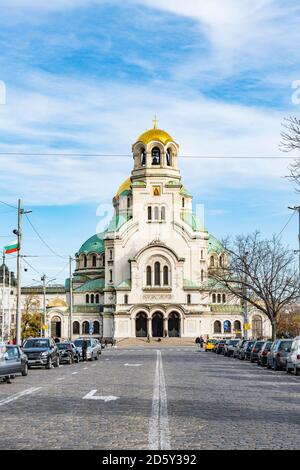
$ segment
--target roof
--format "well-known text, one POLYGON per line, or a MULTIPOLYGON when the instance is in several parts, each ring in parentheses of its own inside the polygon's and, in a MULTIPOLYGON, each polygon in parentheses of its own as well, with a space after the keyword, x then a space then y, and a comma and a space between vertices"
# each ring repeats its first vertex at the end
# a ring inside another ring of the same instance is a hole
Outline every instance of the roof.
POLYGON ((149 143, 153 141, 158 141, 165 145, 169 142, 174 142, 174 139, 165 131, 161 129, 157 129, 155 125, 154 128, 147 131, 143 133, 139 136, 137 140, 138 142, 140 141, 147 145, 149 143))
POLYGON ((55 298, 49 301, 48 305, 47 305, 49 308, 54 307, 68 307, 68 304, 62 299, 58 297, 55 298))
POLYGON ((210 234, 209 236, 208 253, 215 252, 220 255, 223 251, 224 253, 224 248, 219 240, 214 237, 214 236, 210 234))
POLYGON ((127 212, 125 213, 121 213, 117 215, 115 213, 111 220, 108 227, 107 226, 106 232, 117 231, 129 220, 132 218, 127 212))
POLYGON ((129 177, 120 185, 116 194, 115 197, 127 195, 130 193, 131 193, 131 178, 129 177))
POLYGON ((193 230, 194 231, 206 231, 206 230, 202 222, 194 213, 182 211, 180 215, 181 219, 190 226, 193 230))
POLYGON ((78 252, 78 254, 82 254, 83 253, 85 254, 93 252, 99 254, 103 252, 104 252, 104 243, 103 239, 104 233, 100 233, 94 235, 87 240, 81 247, 78 252))
POLYGON ((74 292, 81 292, 102 291, 105 285, 105 280, 102 278, 97 279, 91 280, 85 283, 81 286, 75 289, 74 292))

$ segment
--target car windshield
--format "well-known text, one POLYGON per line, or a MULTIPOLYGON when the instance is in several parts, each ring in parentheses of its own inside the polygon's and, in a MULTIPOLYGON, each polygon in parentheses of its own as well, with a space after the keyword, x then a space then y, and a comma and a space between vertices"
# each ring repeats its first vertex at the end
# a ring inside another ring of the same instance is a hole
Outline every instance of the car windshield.
POLYGON ((49 340, 45 339, 30 339, 24 342, 23 348, 49 348, 50 344, 49 345, 49 340))
MULTIPOLYGON (((81 339, 76 339, 74 343, 76 347, 82 347, 83 340, 81 339)), ((90 346, 91 346, 91 344, 90 340, 87 340, 87 345, 90 346)))
POLYGON ((289 352, 291 348, 292 342, 292 340, 288 340, 290 341, 283 341, 280 343, 279 350, 283 350, 289 352))
POLYGON ((238 340, 230 340, 229 343, 229 345, 235 345, 240 341, 238 340))
POLYGON ((59 343, 57 344, 58 348, 59 349, 63 350, 64 349, 70 349, 71 347, 72 346, 68 343, 59 343))

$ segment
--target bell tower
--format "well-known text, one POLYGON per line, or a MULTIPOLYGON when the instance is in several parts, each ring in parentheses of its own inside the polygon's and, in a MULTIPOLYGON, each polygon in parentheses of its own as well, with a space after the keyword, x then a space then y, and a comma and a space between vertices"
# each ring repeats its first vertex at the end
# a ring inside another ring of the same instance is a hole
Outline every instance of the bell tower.
POLYGON ((179 146, 169 134, 157 127, 157 120, 155 116, 153 128, 145 132, 138 137, 137 141, 133 144, 132 148, 134 163, 134 167, 132 171, 132 181, 134 181, 148 177, 170 178, 176 180, 180 180, 180 174, 177 165, 179 146))

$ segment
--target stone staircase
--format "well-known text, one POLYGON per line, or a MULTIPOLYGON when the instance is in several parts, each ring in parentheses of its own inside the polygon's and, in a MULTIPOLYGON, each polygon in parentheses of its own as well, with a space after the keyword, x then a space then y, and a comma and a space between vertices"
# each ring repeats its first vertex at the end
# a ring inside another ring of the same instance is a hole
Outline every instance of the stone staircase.
POLYGON ((157 338, 150 338, 150 342, 147 342, 147 338, 124 338, 117 340, 116 346, 119 348, 138 347, 143 347, 147 348, 151 347, 155 348, 159 347, 170 347, 191 346, 195 346, 195 338, 166 338, 161 338, 161 341, 157 341, 157 338))

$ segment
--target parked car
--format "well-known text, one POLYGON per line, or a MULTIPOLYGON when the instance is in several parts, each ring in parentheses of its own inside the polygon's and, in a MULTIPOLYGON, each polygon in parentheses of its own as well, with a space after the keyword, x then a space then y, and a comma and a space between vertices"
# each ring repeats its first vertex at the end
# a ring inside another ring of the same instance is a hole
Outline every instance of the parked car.
POLYGON ((232 340, 227 340, 224 347, 223 352, 224 356, 225 356, 229 357, 233 355, 234 350, 235 346, 239 343, 239 339, 230 339, 232 340))
POLYGON ((256 341, 253 345, 250 354, 250 361, 251 363, 258 362, 258 355, 265 343, 265 341, 259 340, 260 341, 256 341))
POLYGON ((239 359, 244 360, 249 360, 252 347, 254 343, 254 341, 252 340, 246 340, 243 344, 243 345, 240 349, 239 355, 239 359))
POLYGON ((205 351, 211 351, 215 348, 214 347, 217 342, 217 340, 213 339, 208 339, 205 344, 205 351))
POLYGON ((0 377, 4 377, 8 382, 12 375, 13 376, 20 373, 23 377, 28 375, 28 361, 27 357, 23 352, 19 346, 12 345, 0 344, 0 377))
POLYGON ((37 366, 42 366, 47 369, 51 369, 53 364, 54 367, 58 367, 60 362, 59 353, 57 345, 53 339, 49 338, 32 338, 25 340, 25 341, 22 347, 23 352, 27 355, 28 359, 28 367, 37 366))
POLYGON ((58 343, 57 346, 59 351, 60 363, 66 363, 70 365, 76 362, 78 363, 80 359, 80 353, 78 349, 76 347, 74 343, 65 341, 67 342, 58 343))
POLYGON ((239 358, 240 354, 240 352, 243 346, 246 341, 247 340, 242 339, 241 338, 235 346, 233 350, 233 357, 235 358, 239 358))
POLYGON ((217 354, 221 354, 225 345, 226 340, 219 340, 216 345, 215 351, 217 354))
POLYGON ((289 372, 293 371, 296 376, 300 375, 300 336, 299 336, 295 338, 294 339, 292 343, 291 350, 287 355, 286 369, 288 373, 289 372))
POLYGON ((94 338, 94 342, 95 340, 97 347, 98 345, 98 354, 102 354, 102 345, 100 340, 96 338, 94 338))
POLYGON ((262 367, 267 365, 267 357, 269 353, 273 343, 272 341, 268 341, 266 342, 265 342, 258 354, 258 358, 257 361, 258 365, 262 366, 262 367))
POLYGON ((292 339, 278 339, 280 340, 275 340, 267 357, 267 367, 268 369, 272 368, 276 370, 286 369, 287 359, 287 355, 291 352, 291 348, 293 341, 292 339))
MULTIPOLYGON (((87 359, 92 361, 94 360, 98 360, 99 354, 99 349, 98 345, 95 340, 96 339, 90 338, 86 338, 87 344, 88 344, 87 353, 87 359)), ((82 361, 82 343, 84 338, 79 338, 74 341, 74 343, 80 354, 80 358, 82 361)))

